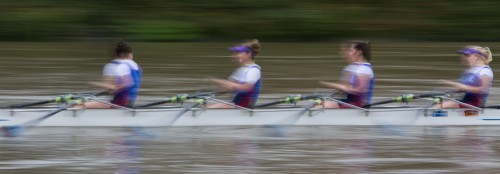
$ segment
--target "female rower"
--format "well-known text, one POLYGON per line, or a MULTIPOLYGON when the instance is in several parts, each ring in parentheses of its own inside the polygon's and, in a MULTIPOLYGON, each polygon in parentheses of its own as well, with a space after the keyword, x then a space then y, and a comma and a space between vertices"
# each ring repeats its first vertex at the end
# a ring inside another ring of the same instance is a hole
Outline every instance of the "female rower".
MULTIPOLYGON (((255 104, 260 92, 261 86, 261 70, 260 66, 255 63, 256 56, 260 53, 260 44, 257 39, 253 39, 245 42, 239 45, 229 48, 230 51, 234 52, 232 56, 232 60, 240 65, 227 80, 219 79, 212 79, 211 81, 217 85, 227 90, 235 91, 236 95, 232 101, 235 105, 243 107, 251 107, 255 104)), ((218 103, 207 106, 210 108, 235 108, 227 104, 218 103)))
MULTIPOLYGON (((493 75, 492 69, 488 65, 492 60, 492 53, 488 47, 472 46, 468 46, 456 52, 462 54, 462 62, 467 68, 463 73, 459 81, 460 82, 447 81, 443 81, 444 83, 449 85, 461 92, 466 92, 461 102, 474 106, 479 107, 484 107, 486 103, 489 92, 492 85, 493 75)), ((449 108, 461 108, 468 107, 453 101, 447 101, 442 103, 442 105, 438 105, 438 107, 449 108)))
MULTIPOLYGON (((349 65, 344 68, 342 72, 342 76, 340 82, 336 83, 320 81, 320 84, 326 87, 336 89, 346 93, 347 94, 347 98, 340 101, 356 106, 361 107, 364 105, 369 103, 371 99, 374 86, 374 73, 371 65, 369 62, 371 58, 371 47, 369 42, 359 41, 351 41, 342 45, 342 55, 349 65)), ((323 106, 326 108, 346 108, 348 107, 341 104, 333 101, 325 101, 323 106)))
MULTIPOLYGON (((111 102, 113 104, 126 107, 132 107, 137 97, 140 84, 142 77, 142 71, 140 67, 133 59, 133 52, 132 47, 122 40, 117 43, 115 50, 115 54, 116 58, 112 61, 105 65, 103 72, 103 79, 99 82, 92 82, 89 84, 109 90, 113 91, 114 96, 111 102)), ((97 102, 86 102, 84 107, 89 108, 111 108, 112 106, 108 104, 97 102)))

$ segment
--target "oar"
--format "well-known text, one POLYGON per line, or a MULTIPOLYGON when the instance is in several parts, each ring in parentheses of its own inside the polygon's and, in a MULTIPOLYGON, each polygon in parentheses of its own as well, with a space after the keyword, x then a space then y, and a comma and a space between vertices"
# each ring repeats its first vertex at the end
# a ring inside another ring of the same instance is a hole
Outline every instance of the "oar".
MULTIPOLYGON (((181 111, 170 121, 169 122, 167 126, 168 128, 172 128, 172 124, 173 125, 186 113, 195 107, 199 105, 206 104, 206 100, 205 98, 195 99, 194 103, 190 104, 187 106, 181 111)), ((140 127, 130 127, 142 135, 146 135, 146 137, 151 138, 157 137, 156 136, 156 135, 149 133, 151 132, 144 133, 144 129, 143 129, 140 127)))
POLYGON ((34 102, 32 103, 22 104, 8 106, 11 108, 22 108, 32 106, 47 104, 49 103, 56 102, 56 98, 52 99, 43 101, 34 102))
POLYGON ((177 96, 173 97, 169 98, 168 99, 156 102, 145 104, 134 108, 144 108, 154 106, 163 104, 173 102, 174 100, 175 99, 177 99, 177 96), (173 99, 171 98, 175 98, 173 99))
POLYGON ((279 100, 267 103, 254 106, 254 108, 258 108, 271 106, 280 104, 285 103, 287 103, 285 99, 280 99, 282 100, 279 100))
POLYGON ((316 99, 298 113, 294 116, 289 119, 285 118, 285 119, 278 122, 276 124, 266 125, 262 126, 265 128, 271 128, 272 132, 267 132, 266 135, 277 136, 282 136, 286 133, 287 129, 280 125, 294 125, 302 116, 313 108, 317 105, 321 103, 321 100, 317 99, 316 99))
POLYGON ((390 99, 372 103, 364 105, 363 108, 367 108, 373 106, 385 104, 395 102, 408 102, 415 99, 431 97, 442 95, 443 95, 456 92, 454 89, 453 91, 439 92, 416 95, 411 94, 407 94, 401 95, 397 97, 390 99))
POLYGON ((222 92, 204 92, 200 93, 186 94, 178 94, 174 96, 161 101, 153 102, 154 103, 145 104, 134 108, 144 108, 159 105, 167 103, 172 103, 183 102, 189 99, 197 98, 201 97, 215 95, 215 94, 224 93, 222 92))
POLYGON ((296 123, 305 113, 309 111, 314 107, 317 105, 321 104, 322 101, 317 99, 312 102, 305 108, 298 113, 290 123, 292 125, 296 123))
POLYGON ((433 98, 433 99, 426 103, 419 111, 416 115, 416 116, 412 122, 412 123, 416 123, 416 122, 420 117, 421 113, 423 116, 425 114, 422 114, 425 111, 429 109, 435 105, 436 104, 442 103, 443 101, 443 99, 441 98, 433 98))
POLYGON ((73 95, 71 94, 59 96, 49 100, 34 102, 30 103, 13 105, 9 106, 9 108, 22 108, 32 106, 40 105, 57 102, 62 102, 79 98, 83 96, 98 96, 102 95, 107 94, 110 92, 108 91, 99 91, 101 92, 90 93, 78 95, 73 95))
POLYGON ((187 112, 191 110, 193 108, 197 106, 205 103, 205 99, 200 99, 196 101, 196 102, 189 105, 175 116, 172 120, 168 125, 169 126, 173 125, 178 120, 187 112))
POLYGON ((69 103, 64 105, 61 107, 42 116, 38 118, 31 120, 19 125, 6 126, 2 126, 1 128, 4 132, 6 136, 12 137, 20 135, 21 133, 25 128, 32 127, 50 117, 57 114, 58 113, 74 106, 75 105, 83 103, 81 100, 77 100, 79 101, 69 101, 69 103))
POLYGON ((254 108, 266 107, 279 104, 286 103, 296 103, 303 100, 314 99, 321 98, 323 97, 333 95, 331 94, 323 95, 315 94, 313 95, 294 95, 287 97, 286 98, 271 102, 258 105, 257 104, 254 108))

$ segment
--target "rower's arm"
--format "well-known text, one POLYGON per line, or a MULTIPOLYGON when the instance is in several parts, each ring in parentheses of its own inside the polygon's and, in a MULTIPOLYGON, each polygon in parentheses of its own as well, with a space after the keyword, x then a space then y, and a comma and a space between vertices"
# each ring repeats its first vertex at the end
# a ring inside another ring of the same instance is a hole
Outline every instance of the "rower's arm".
POLYGON ((319 83, 324 86, 328 88, 338 89, 338 90, 342 91, 346 91, 348 87, 347 85, 339 83, 325 82, 327 81, 320 81, 319 83))
POLYGON ((133 82, 134 84, 132 77, 130 75, 127 75, 118 77, 123 83, 121 85, 115 84, 115 89, 112 89, 116 91, 127 88, 133 85, 133 82))
POLYGON ((482 85, 477 87, 475 86, 471 86, 456 82, 449 82, 451 81, 445 82, 448 84, 455 88, 456 88, 461 91, 466 91, 479 94, 486 92, 491 85, 491 78, 487 76, 484 75, 480 77, 480 78, 482 82, 482 85))
POLYGON ((364 93, 368 91, 369 85, 371 79, 370 76, 366 75, 358 75, 359 81, 360 84, 356 87, 352 87, 352 86, 340 83, 335 83, 323 81, 320 81, 319 83, 324 86, 328 88, 338 89, 347 93, 354 94, 364 93))
POLYGON ((230 82, 234 84, 232 84, 230 89, 235 91, 239 91, 246 92, 251 91, 254 85, 255 84, 248 84, 250 83, 244 84, 239 84, 232 82, 230 82))
POLYGON ((371 79, 372 78, 368 75, 360 74, 359 76, 358 74, 359 81, 359 85, 357 87, 353 87, 351 86, 345 90, 344 91, 351 94, 360 94, 368 92, 369 87, 371 79))
POLYGON ((131 75, 131 67, 125 64, 120 64, 117 68, 116 66, 115 78, 117 78, 120 80, 114 80, 114 83, 113 83, 115 86, 113 90, 117 91, 133 86, 134 82, 134 81, 131 75), (122 82, 120 84, 116 83, 118 82, 122 82))
POLYGON ((116 88, 114 82, 114 78, 111 76, 106 76, 106 75, 100 80, 102 81, 96 82, 89 82, 90 85, 97 87, 106 89, 110 89, 112 90, 116 88))
POLYGON ((108 78, 107 77, 103 77, 102 81, 98 82, 90 82, 89 84, 94 86, 102 88, 107 89, 114 91, 116 91, 129 87, 133 85, 133 80, 129 75, 125 75, 125 76, 116 77, 119 78, 123 83, 120 85, 116 84, 116 80, 112 77, 108 78))
POLYGON ((260 70, 256 68, 251 68, 246 74, 245 81, 242 83, 238 83, 238 80, 231 78, 230 79, 232 80, 212 79, 211 80, 212 82, 224 88, 225 89, 235 91, 247 92, 251 91, 254 87, 254 85, 258 82, 261 77, 261 75, 260 70))
POLYGON ((235 90, 240 91, 247 92, 251 90, 252 90, 254 84, 247 83, 245 84, 239 84, 228 80, 218 79, 211 79, 212 82, 224 88, 224 89, 231 90, 235 90))

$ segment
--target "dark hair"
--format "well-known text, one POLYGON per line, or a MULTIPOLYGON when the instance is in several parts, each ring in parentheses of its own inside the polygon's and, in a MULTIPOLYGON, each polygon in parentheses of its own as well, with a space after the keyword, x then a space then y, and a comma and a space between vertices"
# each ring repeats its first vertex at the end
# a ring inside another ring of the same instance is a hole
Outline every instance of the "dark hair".
POLYGON ((369 42, 367 41, 352 41, 348 43, 350 43, 354 49, 361 51, 364 58, 369 62, 371 58, 371 46, 369 42))
POLYGON ((261 45, 260 46, 259 40, 255 39, 251 39, 253 40, 248 40, 241 44, 242 45, 247 47, 251 49, 252 53, 252 59, 255 60, 256 56, 260 53, 260 49, 261 45))
POLYGON ((120 40, 119 42, 118 40, 115 50, 115 56, 120 57, 124 54, 128 54, 133 53, 132 47, 127 44, 124 40, 120 40))

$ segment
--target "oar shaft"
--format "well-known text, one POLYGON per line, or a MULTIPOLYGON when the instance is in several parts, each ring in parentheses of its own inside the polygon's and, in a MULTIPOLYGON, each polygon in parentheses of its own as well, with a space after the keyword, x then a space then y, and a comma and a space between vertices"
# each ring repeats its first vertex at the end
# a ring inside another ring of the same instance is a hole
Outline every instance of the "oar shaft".
POLYGON ((193 108, 199 105, 201 103, 194 103, 188 106, 174 117, 174 118, 168 125, 170 126, 174 124, 178 120, 187 112, 191 110, 193 108))
POLYGON ((145 104, 134 108, 143 108, 159 105, 167 103, 175 102, 173 103, 177 102, 173 100, 185 100, 199 97, 200 96, 206 95, 207 94, 203 94, 201 95, 193 95, 185 96, 185 98, 175 97, 174 97, 175 99, 170 98, 165 100, 151 103, 145 104))
POLYGON ((266 107, 279 104, 286 103, 294 103, 298 102, 302 100, 316 99, 325 97, 328 95, 306 95, 302 96, 296 96, 286 97, 289 99, 282 99, 280 100, 267 103, 254 106, 254 108, 266 107))
MULTIPOLYGON (((41 105, 55 102, 59 102, 57 98, 61 99, 65 97, 61 96, 53 99, 42 101, 30 103, 25 104, 21 104, 13 105, 9 106, 9 108, 22 108, 32 106, 41 105)), ((82 98, 88 96, 99 96, 104 95, 109 93, 109 91, 100 91, 98 92, 91 93, 87 94, 77 95, 70 96, 72 95, 65 95, 69 97, 67 98, 63 99, 65 100, 72 100, 82 98)))
POLYGON ((30 121, 23 124, 21 125, 24 127, 35 125, 40 122, 60 112, 69 109, 67 108, 74 106, 72 105, 64 105, 64 106, 59 108, 56 110, 52 111, 49 113, 41 117, 30 121))
POLYGON ((163 104, 171 102, 171 101, 169 98, 168 100, 160 101, 147 104, 136 107, 134 108, 144 108, 154 106, 163 104))
POLYGON ((188 95, 184 94, 182 95, 178 95, 168 99, 161 101, 145 104, 134 108, 144 108, 159 105, 163 104, 168 103, 182 102, 189 99, 199 98, 206 97, 218 94, 224 93, 227 91, 217 91, 213 92, 203 92, 195 93, 188 95))
POLYGON ((373 106, 385 104, 391 103, 396 101, 396 99, 389 99, 391 100, 379 101, 381 102, 376 102, 369 104, 363 106, 363 108, 367 108, 373 106))
POLYGON ((23 130, 28 127, 34 126, 39 123, 48 118, 62 111, 66 110, 71 107, 75 105, 77 103, 70 103, 72 104, 68 104, 61 107, 56 110, 50 112, 46 114, 41 117, 28 121, 20 125, 4 126, 0 127, 4 132, 5 134, 5 136, 12 136, 10 137, 18 136, 22 131, 23 130))
POLYGON ((291 122, 287 122, 284 124, 289 125, 295 125, 302 116, 313 108, 319 103, 316 102, 312 102, 303 109, 296 115, 289 121, 291 122))
POLYGON ((325 97, 329 97, 330 96, 322 95, 307 95, 302 97, 301 96, 301 100, 303 100, 316 99, 325 97))
POLYGON ((277 100, 279 101, 275 101, 267 103, 254 106, 254 108, 258 108, 270 106, 280 104, 285 102, 285 100, 277 100))
POLYGON ((425 94, 414 96, 413 99, 425 98, 429 97, 433 97, 441 95, 447 94, 449 93, 434 93, 430 94, 425 94))
POLYGON ((50 100, 42 101, 31 103, 24 104, 14 105, 10 106, 10 108, 22 108, 32 106, 41 105, 51 103, 56 101, 53 99, 50 100))
MULTIPOLYGON (((299 118, 307 112, 317 105, 317 103, 313 102, 310 104, 300 112, 298 113, 297 117, 299 118)), ((296 121, 299 119, 294 120, 296 121)))
POLYGON ((397 97, 389 100, 387 100, 376 102, 369 104, 363 106, 363 108, 371 107, 372 106, 386 104, 403 100, 410 100, 422 98, 433 97, 452 93, 456 93, 458 91, 454 90, 448 90, 450 91, 440 92, 430 93, 426 94, 414 95, 409 96, 411 95, 397 97))

